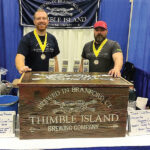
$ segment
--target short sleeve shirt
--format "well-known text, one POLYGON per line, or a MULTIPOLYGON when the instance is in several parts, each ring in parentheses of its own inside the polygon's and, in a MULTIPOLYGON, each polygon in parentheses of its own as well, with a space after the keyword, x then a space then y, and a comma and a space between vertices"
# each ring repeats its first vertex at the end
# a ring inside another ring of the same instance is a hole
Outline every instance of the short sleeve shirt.
MULTIPOLYGON (((47 42, 46 47, 44 52, 42 52, 42 51, 34 35, 33 31, 24 36, 21 40, 19 44, 18 50, 18 54, 21 54, 25 56, 25 65, 29 66, 34 71, 48 71, 49 61, 49 59, 54 57, 58 55, 60 53, 57 41, 55 37, 52 34, 48 33, 47 34, 47 42), (45 59, 42 59, 41 56, 43 54, 46 56, 45 59)), ((39 36, 43 45, 45 38, 45 36, 39 36)))
MULTIPOLYGON (((112 56, 114 53, 121 52, 122 54, 122 51, 119 44, 116 42, 108 39, 104 46, 102 48, 98 56, 99 57, 96 57, 93 51, 93 41, 89 42, 84 46, 82 54, 82 58, 90 60, 89 61, 89 71, 92 72, 107 72, 111 69, 113 68, 114 64, 112 56)), ((94 46, 97 48, 99 47, 94 46)))

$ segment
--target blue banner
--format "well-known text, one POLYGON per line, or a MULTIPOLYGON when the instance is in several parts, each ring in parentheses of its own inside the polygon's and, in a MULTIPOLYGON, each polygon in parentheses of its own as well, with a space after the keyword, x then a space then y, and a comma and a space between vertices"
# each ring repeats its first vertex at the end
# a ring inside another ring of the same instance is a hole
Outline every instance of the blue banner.
POLYGON ((67 28, 78 27, 76 28, 88 27, 92 27, 95 22, 97 18, 97 12, 99 4, 99 0, 19 0, 20 6, 20 18, 21 16, 20 22, 21 20, 21 25, 26 26, 32 26, 33 24, 33 16, 36 10, 42 8, 40 9, 44 9, 47 12, 49 20, 49 27, 67 28))

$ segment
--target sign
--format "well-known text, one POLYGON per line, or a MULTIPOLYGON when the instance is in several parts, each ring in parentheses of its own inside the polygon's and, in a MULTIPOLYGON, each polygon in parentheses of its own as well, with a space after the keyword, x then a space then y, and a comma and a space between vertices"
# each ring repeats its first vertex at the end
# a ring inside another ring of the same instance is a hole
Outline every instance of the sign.
POLYGON ((43 9, 47 12, 49 20, 50 21, 48 26, 51 27, 55 27, 64 28, 68 27, 69 28, 76 27, 80 28, 81 27, 91 27, 96 21, 96 17, 98 8, 98 4, 99 0, 81 0, 83 1, 75 0, 43 0, 19 0, 20 2, 20 6, 21 14, 20 12, 21 21, 21 25, 25 26, 29 25, 33 25, 33 16, 37 9, 43 9))
POLYGON ((150 134, 150 110, 137 110, 133 111, 129 111, 129 135, 145 135, 150 134))
POLYGON ((15 111, 0 111, 0 137, 14 137, 15 135, 15 115, 16 115, 15 111))
POLYGON ((120 78, 114 78, 107 74, 93 73, 59 73, 37 72, 29 72, 22 76, 22 80, 19 86, 19 93, 20 97, 19 101, 20 103, 19 107, 20 127, 20 138, 23 139, 53 138, 70 138, 93 137, 118 137, 125 136, 126 131, 127 109, 128 95, 129 93, 128 86, 130 86, 129 82, 124 80, 120 78))

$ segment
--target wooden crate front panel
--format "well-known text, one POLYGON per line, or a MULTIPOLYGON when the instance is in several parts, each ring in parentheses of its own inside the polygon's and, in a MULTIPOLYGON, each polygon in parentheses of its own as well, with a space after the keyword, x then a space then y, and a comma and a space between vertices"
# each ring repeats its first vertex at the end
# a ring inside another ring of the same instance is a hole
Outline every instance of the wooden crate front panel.
POLYGON ((20 104, 19 108, 20 124, 20 139, 34 139, 49 138, 53 138, 92 137, 120 137, 125 136, 126 128, 127 107, 128 95, 128 88, 81 88, 79 87, 65 88, 37 87, 24 86, 19 88, 20 96, 20 104))

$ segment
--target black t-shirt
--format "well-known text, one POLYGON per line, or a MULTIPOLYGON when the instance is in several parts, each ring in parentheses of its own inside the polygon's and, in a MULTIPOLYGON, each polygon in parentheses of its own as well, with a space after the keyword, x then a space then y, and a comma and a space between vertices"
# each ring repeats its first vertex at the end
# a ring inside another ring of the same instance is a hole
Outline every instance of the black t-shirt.
MULTIPOLYGON (((118 52, 122 52, 119 44, 116 42, 108 39, 106 43, 102 48, 98 56, 99 57, 96 57, 93 51, 93 41, 86 43, 83 49, 82 56, 84 59, 88 59, 89 61, 89 72, 107 72, 111 69, 113 68, 114 64, 112 56, 113 54, 118 52)), ((101 45, 95 45, 96 49, 99 49, 97 48, 101 45)))
MULTIPOLYGON (((57 41, 55 37, 52 34, 48 33, 47 34, 47 42, 46 47, 44 52, 42 52, 42 51, 34 35, 33 31, 24 36, 21 40, 18 49, 18 54, 21 54, 25 56, 25 65, 30 66, 28 67, 32 68, 32 71, 48 71, 49 61, 49 59, 54 57, 58 55, 60 53, 57 41), (43 54, 46 56, 45 59, 42 59, 41 56, 43 54)), ((45 38, 45 36, 39 36, 43 45, 45 38)))

